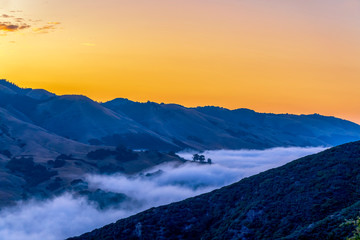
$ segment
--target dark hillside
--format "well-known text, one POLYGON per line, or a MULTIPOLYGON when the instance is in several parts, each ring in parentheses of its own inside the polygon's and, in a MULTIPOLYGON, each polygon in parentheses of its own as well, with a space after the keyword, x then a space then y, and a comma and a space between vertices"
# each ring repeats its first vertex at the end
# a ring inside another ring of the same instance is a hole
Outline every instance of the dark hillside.
POLYGON ((338 226, 348 218, 352 218, 359 214, 360 206, 360 142, 354 142, 329 149, 316 155, 311 155, 297 160, 285 165, 242 180, 234 184, 206 194, 179 202, 157 208, 153 208, 131 217, 119 221, 73 239, 250 239, 343 239, 352 233, 352 226, 344 227, 338 226))
POLYGON ((143 149, 163 151, 179 151, 185 149, 207 150, 226 149, 261 149, 296 146, 300 147, 317 146, 333 146, 353 141, 360 140, 360 126, 354 123, 339 118, 322 116, 317 114, 309 115, 301 115, 260 113, 247 109, 230 110, 225 108, 210 106, 206 107, 188 108, 175 104, 160 104, 152 102, 141 103, 119 98, 105 103, 96 102, 84 96, 74 95, 67 95, 59 96, 41 89, 22 88, 4 80, 0 80, 0 107, 6 110, 15 117, 21 120, 35 125, 52 133, 81 143, 94 145, 113 146, 123 145, 133 149, 143 149))
POLYGON ((175 104, 159 104, 152 102, 141 103, 132 101, 125 99, 114 99, 101 105, 117 113, 128 117, 147 129, 169 139, 181 148, 191 148, 203 150, 214 149, 263 149, 275 147, 300 146, 333 146, 353 141, 360 140, 360 126, 354 123, 348 121, 333 117, 322 116, 318 114, 304 115, 260 113, 247 109, 242 109, 230 110, 225 108, 210 106, 206 107, 188 108, 175 104))

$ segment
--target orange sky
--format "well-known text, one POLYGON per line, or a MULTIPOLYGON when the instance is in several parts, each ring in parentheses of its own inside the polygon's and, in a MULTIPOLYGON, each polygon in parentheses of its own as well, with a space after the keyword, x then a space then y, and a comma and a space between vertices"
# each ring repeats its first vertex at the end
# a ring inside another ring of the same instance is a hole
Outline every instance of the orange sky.
POLYGON ((175 102, 186 106, 215 105, 231 108, 250 108, 260 112, 317 113, 345 118, 360 123, 360 0, 354 0, 260 0, 75 0, 0 0, 0 77, 25 87, 44 88, 58 94, 83 94, 99 101, 106 101, 120 96, 137 101, 175 102))

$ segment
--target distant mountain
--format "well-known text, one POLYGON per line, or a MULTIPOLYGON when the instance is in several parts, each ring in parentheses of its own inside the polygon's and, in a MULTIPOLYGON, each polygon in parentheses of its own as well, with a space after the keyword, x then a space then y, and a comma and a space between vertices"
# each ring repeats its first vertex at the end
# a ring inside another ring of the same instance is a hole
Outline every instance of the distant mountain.
POLYGON ((320 153, 302 158, 285 165, 242 180, 234 184, 215 191, 165 206, 154 208, 85 234, 79 237, 71 238, 72 240, 109 239, 229 239, 240 239, 245 240, 258 239, 344 239, 354 230, 354 226, 340 226, 347 219, 354 218, 360 214, 360 142, 354 142, 329 149, 320 153))
POLYGON ((184 149, 195 149, 199 150, 214 149, 262 149, 274 147, 297 146, 332 146, 360 139, 360 126, 354 123, 337 118, 318 115, 300 115, 259 113, 246 109, 230 110, 218 107, 208 107, 188 108, 174 104, 159 104, 151 102, 143 103, 135 102, 125 99, 117 99, 101 104, 84 96, 72 95, 57 96, 45 90, 37 89, 21 88, 4 80, 0 80, 0 106, 18 118, 22 120, 38 126, 60 136, 87 144, 98 145, 122 145, 134 149, 148 149, 166 151, 176 151, 184 149))
POLYGON ((0 94, 2 93, 13 94, 24 95, 34 99, 41 100, 45 100, 56 96, 55 94, 42 89, 41 89, 21 88, 14 84, 5 80, 0 80, 0 94))
POLYGON ((179 146, 183 148, 193 148, 202 150, 207 149, 238 149, 242 148, 253 149, 261 149, 284 146, 332 146, 360 139, 360 126, 354 123, 344 120, 332 117, 327 117, 316 114, 310 115, 273 114, 259 113, 246 109, 229 110, 224 108, 216 107, 209 107, 187 108, 174 104, 159 104, 151 102, 143 103, 133 102, 126 99, 115 99, 102 105, 118 113, 124 114, 148 129, 170 139, 179 146))
POLYGON ((44 90, 23 89, 5 81, 0 81, 0 85, 4 88, 0 95, 0 106, 6 109, 10 112, 23 120, 39 126, 60 136, 84 143, 98 145, 109 145, 116 146, 121 144, 131 148, 147 149, 172 150, 178 149, 179 147, 155 133, 147 129, 125 116, 115 112, 84 96, 72 95, 57 96, 44 90))

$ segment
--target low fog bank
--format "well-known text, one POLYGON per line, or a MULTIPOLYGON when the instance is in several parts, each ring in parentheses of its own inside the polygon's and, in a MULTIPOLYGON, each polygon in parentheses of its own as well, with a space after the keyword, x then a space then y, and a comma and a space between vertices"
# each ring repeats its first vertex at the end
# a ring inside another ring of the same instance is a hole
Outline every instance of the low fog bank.
MULTIPOLYGON (((103 175, 90 175, 85 178, 91 189, 100 189, 104 191, 125 194, 127 199, 110 208, 100 209, 96 204, 83 197, 76 197, 68 193, 54 199, 45 201, 37 201, 19 202, 17 206, 5 209, 0 212, 0 239, 16 240, 21 239, 42 239, 55 240, 73 236, 86 232, 152 207, 162 205, 192 197, 235 182, 241 179, 272 168, 277 167, 300 157, 319 152, 326 148, 277 148, 265 150, 230 150, 208 151, 201 153, 212 160, 213 164, 203 164, 189 162, 180 166, 169 164, 160 165, 140 175, 131 177, 119 174, 107 176, 103 175)), ((186 159, 191 160, 194 152, 182 152, 178 154, 186 159)))
POLYGON ((226 167, 234 168, 239 169, 243 169, 245 174, 249 173, 252 175, 259 172, 267 170, 271 168, 278 167, 298 158, 323 151, 328 148, 322 147, 307 147, 303 148, 297 147, 289 147, 287 148, 279 147, 275 148, 263 150, 215 150, 205 151, 201 153, 192 151, 187 151, 179 152, 178 155, 188 160, 192 160, 192 156, 196 153, 205 155, 206 157, 212 159, 213 163, 226 167))

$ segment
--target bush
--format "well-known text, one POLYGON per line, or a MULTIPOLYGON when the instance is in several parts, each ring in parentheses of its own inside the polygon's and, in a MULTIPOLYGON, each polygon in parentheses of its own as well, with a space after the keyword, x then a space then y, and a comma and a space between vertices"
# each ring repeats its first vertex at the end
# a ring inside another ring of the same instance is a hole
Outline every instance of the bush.
POLYGON ((8 150, 1 150, 0 153, 1 154, 9 158, 13 157, 12 156, 11 152, 8 150))
POLYGON ((115 154, 115 152, 108 149, 97 149, 97 150, 89 152, 87 155, 88 158, 94 160, 102 160, 110 156, 115 154))
POLYGON ((7 163, 6 167, 11 171, 22 176, 24 178, 28 185, 33 186, 35 186, 49 179, 53 176, 57 175, 57 171, 50 171, 44 166, 39 164, 35 164, 32 157, 28 157, 22 156, 19 158, 13 158, 7 163))

